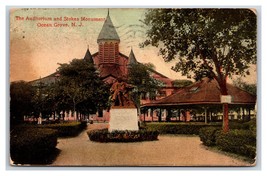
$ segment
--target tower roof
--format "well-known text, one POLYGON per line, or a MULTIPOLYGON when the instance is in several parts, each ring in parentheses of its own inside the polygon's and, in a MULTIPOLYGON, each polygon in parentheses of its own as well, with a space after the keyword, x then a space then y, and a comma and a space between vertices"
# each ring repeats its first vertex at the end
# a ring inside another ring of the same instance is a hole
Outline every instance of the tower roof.
POLYGON ((132 49, 131 48, 130 56, 129 54, 128 64, 126 65, 130 65, 138 63, 136 59, 132 49))
POLYGON ((89 62, 94 63, 93 60, 92 56, 89 50, 89 46, 84 57, 84 61, 85 60, 89 62))
POLYGON ((102 40, 116 40, 120 41, 120 39, 114 26, 110 18, 109 13, 108 11, 108 14, 102 28, 98 37, 97 41, 102 40))

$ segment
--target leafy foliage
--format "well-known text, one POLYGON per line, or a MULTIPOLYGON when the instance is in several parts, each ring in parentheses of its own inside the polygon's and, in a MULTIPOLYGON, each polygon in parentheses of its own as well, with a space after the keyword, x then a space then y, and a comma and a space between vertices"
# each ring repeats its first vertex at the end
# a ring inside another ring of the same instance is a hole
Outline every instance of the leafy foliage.
POLYGON ((147 66, 137 63, 139 64, 134 64, 129 68, 128 79, 129 83, 134 85, 138 87, 138 91, 143 92, 148 92, 157 90, 159 86, 155 79, 151 78, 149 70, 147 66))
POLYGON ((255 64, 256 60, 256 16, 250 9, 149 9, 143 22, 148 26, 147 35, 148 39, 141 46, 153 45, 152 46, 160 47, 160 53, 163 57, 165 61, 170 61, 174 59, 177 61, 176 65, 173 69, 180 72, 184 75, 198 79, 206 76, 217 80, 222 90, 223 88, 223 83, 227 77, 236 74, 244 75, 249 73, 249 64, 255 64))
POLYGON ((157 140, 158 138, 159 132, 157 131, 140 130, 138 131, 116 131, 108 132, 109 131, 106 129, 101 130, 87 131, 88 136, 91 141, 102 142, 133 142, 146 141, 150 141, 157 140))
POLYGON ((199 136, 204 145, 208 146, 212 146, 216 145, 217 146, 221 149, 225 151, 235 153, 241 155, 243 155, 252 159, 254 159, 256 155, 256 119, 243 123, 230 123, 231 129, 230 131, 226 133, 221 130, 217 127, 209 127, 201 128, 200 131, 199 136))
POLYGON ((256 155, 256 134, 249 130, 231 130, 227 133, 225 133, 221 132, 217 137, 216 141, 216 145, 223 150, 243 155, 248 157, 254 159, 256 155))
POLYGON ((49 85, 45 85, 44 83, 40 81, 34 88, 35 88, 35 93, 32 100, 34 105, 33 104, 33 108, 34 114, 32 115, 38 118, 41 112, 42 118, 47 118, 52 115, 52 113, 56 111, 57 109, 57 103, 59 99, 55 99, 57 98, 55 95, 55 84, 53 83, 49 85))
POLYGON ((93 64, 90 62, 80 59, 74 59, 68 64, 60 64, 57 73, 59 76, 55 81, 47 84, 41 81, 38 82, 34 85, 22 81, 11 83, 10 90, 11 102, 10 100, 11 125, 23 121, 23 115, 38 117, 41 113, 42 118, 47 118, 56 112, 59 114, 63 111, 67 111, 71 110, 76 111, 84 115, 88 115, 90 113, 95 113, 98 108, 105 108, 108 106, 109 88, 100 78, 93 64))
POLYGON ((135 88, 132 93, 133 100, 135 101, 135 104, 140 105, 140 97, 141 93, 146 93, 148 92, 152 94, 160 88, 161 82, 151 77, 151 71, 150 73, 151 68, 139 63, 135 64, 132 64, 130 68, 129 66, 128 78, 128 82, 133 85, 135 86, 135 88))
POLYGON ((234 82, 233 82, 235 86, 240 88, 252 94, 253 95, 257 95, 257 85, 255 84, 250 84, 244 81, 243 82, 241 78, 237 78, 239 79, 234 80, 234 82))
POLYGON ((60 75, 60 79, 56 84, 58 93, 57 95, 63 104, 65 102, 65 108, 72 107, 71 109, 74 111, 78 110, 79 111, 87 114, 96 112, 98 107, 106 107, 108 100, 109 92, 108 88, 100 78, 93 64, 84 60, 78 59, 74 59, 68 64, 60 64, 58 71, 60 75))
POLYGON ((255 133, 256 136, 257 130, 256 132, 257 128, 257 120, 255 119, 253 119, 249 121, 244 123, 243 125, 245 126, 245 129, 249 130, 255 133))
POLYGON ((154 64, 149 62, 150 63, 143 63, 143 65, 144 65, 150 69, 151 69, 155 70, 156 68, 154 64))
POLYGON ((55 152, 55 148, 57 144, 57 134, 56 130, 49 129, 45 129, 31 128, 28 126, 26 127, 18 127, 11 132, 10 137, 10 150, 11 158, 15 163, 24 164, 37 164, 50 163, 52 162, 50 157, 51 153, 55 152))
POLYGON ((62 137, 72 137, 76 136, 81 133, 80 132, 86 128, 87 124, 86 122, 67 122, 69 123, 52 124, 37 126, 39 128, 47 128, 52 129, 57 131, 57 136, 62 137))
POLYGON ((147 123, 146 125, 146 129, 149 130, 155 130, 160 132, 160 134, 194 134, 198 135, 201 128, 208 127, 220 127, 217 125, 212 125, 200 123, 147 123))
POLYGON ((214 127, 204 127, 206 128, 201 128, 199 132, 199 136, 201 141, 202 141, 204 145, 208 146, 212 146, 216 145, 216 138, 218 134, 219 131, 220 133, 220 128, 216 127, 218 128, 214 127))
POLYGON ((35 92, 34 88, 28 83, 23 81, 18 81, 20 82, 15 82, 11 83, 10 88, 10 114, 11 126, 22 121, 23 121, 23 116, 25 115, 29 115, 32 113, 33 109, 33 99, 35 92))
MULTIPOLYGON (((237 121, 233 120, 229 121, 230 130, 231 129, 249 130, 251 128, 255 128, 255 119, 253 119, 247 122, 241 121, 237 121)), ((221 126, 223 122, 210 122, 209 124, 213 125, 217 125, 221 126)))
POLYGON ((190 80, 174 80, 172 83, 174 87, 180 88, 188 86, 192 84, 193 82, 190 80))

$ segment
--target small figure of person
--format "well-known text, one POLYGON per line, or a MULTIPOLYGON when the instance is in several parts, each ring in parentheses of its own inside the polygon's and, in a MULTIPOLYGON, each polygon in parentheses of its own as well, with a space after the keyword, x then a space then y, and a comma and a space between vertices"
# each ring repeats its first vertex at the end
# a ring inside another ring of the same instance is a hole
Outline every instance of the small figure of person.
POLYGON ((40 112, 37 122, 37 124, 41 125, 42 123, 42 114, 40 112))

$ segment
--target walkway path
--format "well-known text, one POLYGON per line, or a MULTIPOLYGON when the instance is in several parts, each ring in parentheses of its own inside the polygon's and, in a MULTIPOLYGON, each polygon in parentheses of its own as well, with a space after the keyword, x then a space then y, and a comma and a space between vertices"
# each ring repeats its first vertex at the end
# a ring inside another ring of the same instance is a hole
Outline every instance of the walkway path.
MULTIPOLYGON (((85 130, 78 137, 59 139, 58 142, 57 148, 61 150, 60 154, 52 165, 53 166, 251 166, 249 163, 229 157, 215 151, 211 151, 201 144, 198 136, 188 136, 160 135, 158 141, 153 141, 134 143, 99 143, 90 141, 85 130)), ((89 125, 87 130, 98 128, 106 128, 108 124, 100 123, 98 124, 89 125)))

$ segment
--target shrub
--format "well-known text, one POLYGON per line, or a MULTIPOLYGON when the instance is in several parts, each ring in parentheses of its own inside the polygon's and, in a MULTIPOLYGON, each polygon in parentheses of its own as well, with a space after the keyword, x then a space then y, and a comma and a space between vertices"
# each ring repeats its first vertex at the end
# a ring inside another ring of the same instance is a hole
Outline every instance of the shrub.
POLYGON ((86 128, 87 124, 86 122, 69 122, 65 123, 55 124, 41 125, 36 127, 43 128, 49 128, 57 130, 59 138, 60 137, 77 136, 82 130, 86 128))
POLYGON ((232 129, 236 129, 251 130, 256 129, 256 119, 252 119, 249 121, 245 121, 247 122, 241 121, 230 121, 229 124, 229 128, 232 129))
POLYGON ((247 129, 247 126, 243 124, 245 123, 240 122, 230 122, 229 125, 229 129, 245 129, 243 130, 247 129))
POLYGON ((146 129, 146 123, 142 121, 138 121, 139 130, 140 129, 146 129))
MULTIPOLYGON (((241 121, 229 121, 229 129, 245 129, 243 130, 248 129, 248 125, 245 125, 247 124, 241 121)), ((208 124, 213 125, 217 125, 221 127, 222 127, 223 123, 221 122, 212 122, 208 124)))
POLYGON ((160 134, 194 134, 198 135, 199 134, 199 130, 204 127, 208 127, 212 126, 216 127, 220 127, 220 125, 212 125, 201 123, 147 123, 146 125, 146 129, 149 130, 155 130, 159 131, 160 134))
POLYGON ((28 164, 49 163, 50 161, 49 155, 55 151, 55 148, 57 144, 57 134, 56 130, 49 129, 29 128, 21 127, 13 130, 10 135, 10 152, 11 158, 14 162, 16 165, 17 163, 24 164, 28 164))
POLYGON ((81 121, 80 124, 80 129, 83 130, 87 128, 87 121, 81 121))
POLYGON ((158 138, 159 132, 157 131, 149 131, 145 130, 133 131, 114 131, 110 132, 106 129, 101 129, 103 130, 97 130, 89 131, 87 132, 88 136, 91 141, 104 142, 131 142, 148 141, 157 140, 158 138))
POLYGON ((249 157, 253 159, 256 155, 256 133, 253 132, 249 130, 232 130, 227 133, 225 133, 221 132, 217 137, 216 141, 216 145, 221 149, 225 151, 236 153, 242 155, 249 157))
POLYGON ((256 119, 253 119, 249 121, 244 123, 245 128, 251 131, 257 132, 256 131, 256 122, 257 124, 256 119))
POLYGON ((212 146, 216 145, 216 138, 219 132, 220 132, 220 128, 212 127, 203 127, 205 128, 201 128, 199 132, 199 136, 201 141, 202 141, 204 145, 208 146, 212 146))
POLYGON ((241 147, 241 150, 242 154, 243 154, 248 157, 252 159, 255 159, 256 155, 256 146, 246 145, 245 145, 241 147))

